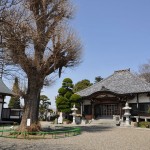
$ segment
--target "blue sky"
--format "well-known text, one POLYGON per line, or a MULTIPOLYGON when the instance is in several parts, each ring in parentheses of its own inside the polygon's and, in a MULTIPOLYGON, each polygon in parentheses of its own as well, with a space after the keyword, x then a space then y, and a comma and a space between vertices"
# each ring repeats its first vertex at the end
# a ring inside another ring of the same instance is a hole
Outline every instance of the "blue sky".
POLYGON ((82 42, 83 46, 83 56, 82 58, 83 62, 78 67, 71 69, 66 69, 65 72, 60 79, 57 79, 55 83, 50 87, 44 88, 42 94, 46 95, 50 98, 52 103, 52 107, 56 106, 55 105, 55 97, 57 94, 58 88, 61 87, 62 80, 67 77, 71 78, 73 81, 75 83, 83 79, 89 79, 92 83, 97 75, 98 76, 106 77, 110 75, 116 70, 131 68, 134 71, 138 71, 139 65, 147 62, 150 58, 150 0, 73 0, 73 2, 76 6, 76 11, 74 19, 71 22, 72 27, 76 30, 82 42))

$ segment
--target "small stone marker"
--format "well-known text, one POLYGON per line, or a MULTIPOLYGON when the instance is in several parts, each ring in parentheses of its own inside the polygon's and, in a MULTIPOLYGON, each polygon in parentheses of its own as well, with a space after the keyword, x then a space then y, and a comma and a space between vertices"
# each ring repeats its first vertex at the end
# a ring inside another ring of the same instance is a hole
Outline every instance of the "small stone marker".
POLYGON ((30 126, 31 122, 31 119, 27 119, 27 126, 30 126))
POLYGON ((58 118, 58 124, 62 124, 63 122, 62 112, 60 112, 60 114, 58 118))

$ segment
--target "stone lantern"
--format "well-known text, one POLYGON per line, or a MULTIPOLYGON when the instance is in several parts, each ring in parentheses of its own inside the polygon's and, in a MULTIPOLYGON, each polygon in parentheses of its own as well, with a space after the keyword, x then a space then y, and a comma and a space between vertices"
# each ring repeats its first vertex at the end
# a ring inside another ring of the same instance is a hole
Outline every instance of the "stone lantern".
POLYGON ((72 112, 73 120, 72 124, 76 124, 75 119, 77 109, 78 110, 75 106, 75 105, 74 103, 73 108, 70 109, 74 112, 72 112))
POLYGON ((131 114, 130 115, 131 106, 130 108, 128 103, 127 101, 124 108, 123 106, 123 110, 125 110, 124 116, 126 117, 125 124, 125 126, 130 126, 130 121, 129 117, 131 114))

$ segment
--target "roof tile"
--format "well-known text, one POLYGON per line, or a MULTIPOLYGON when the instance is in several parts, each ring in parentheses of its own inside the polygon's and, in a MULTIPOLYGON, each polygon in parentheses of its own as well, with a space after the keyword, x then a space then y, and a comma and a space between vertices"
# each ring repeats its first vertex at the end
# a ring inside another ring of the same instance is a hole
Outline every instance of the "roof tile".
POLYGON ((138 93, 146 92, 150 92, 150 83, 147 82, 134 75, 129 71, 131 70, 123 70, 119 71, 115 71, 114 74, 113 74, 105 79, 83 90, 76 93, 83 97, 86 96, 88 96, 96 92, 101 91, 102 88, 104 87, 109 90, 115 93, 120 94, 138 93))

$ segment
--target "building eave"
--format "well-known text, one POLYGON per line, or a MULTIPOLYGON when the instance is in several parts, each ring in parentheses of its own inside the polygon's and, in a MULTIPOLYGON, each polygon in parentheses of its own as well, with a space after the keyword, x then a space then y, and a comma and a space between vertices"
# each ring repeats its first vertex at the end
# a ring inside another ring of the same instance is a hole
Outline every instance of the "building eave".
POLYGON ((136 76, 129 72, 129 70, 123 70, 119 71, 115 71, 114 74, 113 74, 105 79, 83 90, 76 93, 82 97, 88 97, 94 94, 95 93, 100 92, 105 90, 106 91, 110 91, 116 93, 116 94, 121 96, 122 95, 134 94, 139 93, 149 93, 150 91, 150 83, 146 83, 148 82, 142 80, 136 76))

